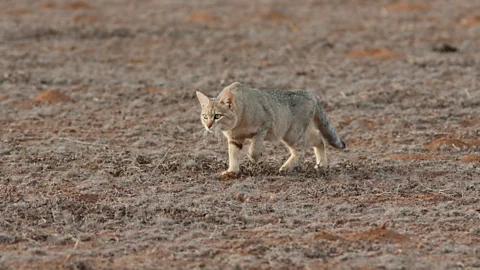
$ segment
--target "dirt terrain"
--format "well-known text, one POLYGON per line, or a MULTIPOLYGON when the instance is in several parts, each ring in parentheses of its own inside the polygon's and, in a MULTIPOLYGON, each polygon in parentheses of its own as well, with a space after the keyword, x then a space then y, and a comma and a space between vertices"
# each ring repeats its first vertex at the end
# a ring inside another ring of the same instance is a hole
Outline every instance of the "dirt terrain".
POLYGON ((323 0, 271 1, 104 0, 100 1, 2 0, 0 4, 0 269, 163 269, 172 268, 241 269, 480 269, 480 0, 438 0, 405 2, 381 0, 333 1, 323 0), (329 149, 329 166, 315 171, 312 150, 299 168, 285 175, 277 171, 289 154, 281 144, 267 144, 264 161, 251 165, 243 154, 241 175, 231 180, 218 177, 228 164, 225 138, 205 133, 201 125, 195 89, 213 96, 233 81, 264 90, 307 89, 317 94, 348 147, 344 150, 329 149))

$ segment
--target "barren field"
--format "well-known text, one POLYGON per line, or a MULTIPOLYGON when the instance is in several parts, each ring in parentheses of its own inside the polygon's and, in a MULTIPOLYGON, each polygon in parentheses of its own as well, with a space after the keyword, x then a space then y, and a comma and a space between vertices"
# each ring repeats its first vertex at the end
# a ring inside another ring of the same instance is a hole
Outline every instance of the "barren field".
POLYGON ((109 0, 95 1, 1 0, 0 5, 0 269, 306 269, 480 269, 480 0, 441 0, 404 2, 381 0, 334 1, 322 0, 296 1, 261 1, 109 0), (228 164, 226 139, 204 132, 199 118, 200 108, 194 90, 213 96, 234 80, 261 90, 309 89, 317 94, 348 147, 342 151, 329 148, 329 166, 315 171, 312 150, 307 153, 299 169, 284 175, 277 170, 289 154, 280 144, 267 144, 263 162, 251 165, 243 154, 241 174, 232 180, 218 177, 228 164))

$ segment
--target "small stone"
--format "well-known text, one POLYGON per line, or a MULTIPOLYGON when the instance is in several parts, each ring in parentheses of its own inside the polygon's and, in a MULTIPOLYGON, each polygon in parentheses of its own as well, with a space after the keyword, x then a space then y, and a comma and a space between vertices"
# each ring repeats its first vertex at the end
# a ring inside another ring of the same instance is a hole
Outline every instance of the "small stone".
POLYGON ((165 79, 161 78, 158 78, 154 80, 154 85, 157 86, 165 86, 167 83, 165 79))
POLYGON ((188 169, 194 169, 198 168, 197 163, 194 159, 191 159, 189 160, 184 163, 184 167, 188 169))
POLYGON ((245 202, 245 196, 242 194, 237 194, 235 198, 236 200, 241 202, 245 202))
POLYGON ((457 52, 458 50, 459 49, 451 45, 444 43, 445 44, 435 45, 432 48, 433 51, 443 53, 448 53, 457 52))
POLYGON ((3 244, 9 244, 14 242, 14 237, 8 235, 2 234, 0 236, 0 243, 3 244))
POLYGON ((94 237, 92 234, 84 233, 83 234, 79 234, 78 237, 78 238, 81 242, 85 242, 92 241, 94 237))
POLYGON ((149 164, 151 163, 151 159, 149 157, 140 155, 136 158, 137 163, 142 164, 149 164))
POLYGON ((74 262, 71 268, 73 268, 75 270, 87 270, 92 268, 88 266, 88 264, 81 260, 78 260, 74 262))
POLYGON ((47 252, 46 251, 39 248, 32 248, 34 249, 30 249, 30 252, 35 255, 39 255, 42 256, 47 255, 47 252))

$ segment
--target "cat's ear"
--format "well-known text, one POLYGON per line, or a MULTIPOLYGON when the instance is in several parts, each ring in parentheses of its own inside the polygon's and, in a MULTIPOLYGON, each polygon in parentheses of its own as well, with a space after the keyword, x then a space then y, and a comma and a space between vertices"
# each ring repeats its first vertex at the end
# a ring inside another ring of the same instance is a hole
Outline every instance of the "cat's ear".
POLYGON ((223 94, 219 101, 228 105, 230 109, 234 108, 235 104, 234 101, 234 96, 232 92, 233 91, 227 91, 227 92, 223 94))
POLYGON ((203 107, 207 106, 210 102, 210 98, 209 98, 205 95, 202 93, 198 91, 196 91, 196 95, 202 107, 203 107))

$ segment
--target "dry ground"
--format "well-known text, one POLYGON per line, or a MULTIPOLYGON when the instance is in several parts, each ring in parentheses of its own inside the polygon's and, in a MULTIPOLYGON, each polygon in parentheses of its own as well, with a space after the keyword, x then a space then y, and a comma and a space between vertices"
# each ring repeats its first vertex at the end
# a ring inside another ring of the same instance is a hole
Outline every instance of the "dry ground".
POLYGON ((0 11, 0 269, 139 269, 175 268, 372 269, 480 269, 480 37, 480 0, 442 0, 403 2, 382 0, 346 1, 237 1, 109 0, 97 1, 1 0, 0 11), (262 89, 308 89, 318 94, 349 148, 344 151, 330 150, 330 167, 315 171, 311 153, 299 169, 285 176, 276 171, 288 155, 282 146, 269 144, 265 161, 253 166, 244 160, 241 177, 223 182, 217 174, 226 168, 227 156, 225 140, 203 133, 194 89, 213 95, 235 80, 262 89))

